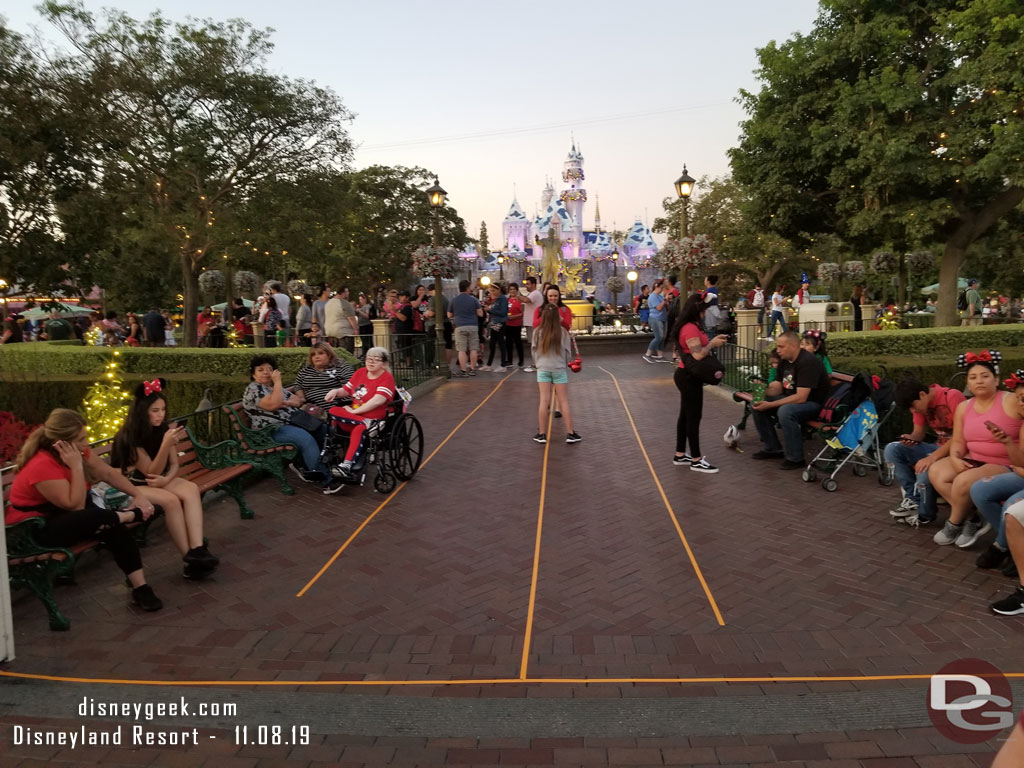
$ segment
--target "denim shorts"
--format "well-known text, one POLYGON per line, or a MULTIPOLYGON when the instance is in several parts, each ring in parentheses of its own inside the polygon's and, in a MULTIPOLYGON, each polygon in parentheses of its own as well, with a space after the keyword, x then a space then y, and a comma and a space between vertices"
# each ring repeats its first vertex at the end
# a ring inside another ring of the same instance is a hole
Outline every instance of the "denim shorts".
POLYGON ((537 379, 538 383, 568 384, 568 378, 567 371, 563 370, 557 371, 547 371, 537 370, 537 379))

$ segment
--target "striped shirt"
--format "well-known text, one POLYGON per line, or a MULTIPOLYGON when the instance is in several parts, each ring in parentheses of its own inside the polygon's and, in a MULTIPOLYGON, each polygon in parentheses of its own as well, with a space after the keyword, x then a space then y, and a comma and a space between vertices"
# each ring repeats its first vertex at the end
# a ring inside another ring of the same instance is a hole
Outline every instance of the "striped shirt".
POLYGON ((352 376, 354 370, 348 363, 339 358, 330 368, 321 371, 308 364, 303 366, 298 373, 295 389, 303 391, 306 402, 324 408, 329 407, 324 398, 329 391, 344 386, 352 376))

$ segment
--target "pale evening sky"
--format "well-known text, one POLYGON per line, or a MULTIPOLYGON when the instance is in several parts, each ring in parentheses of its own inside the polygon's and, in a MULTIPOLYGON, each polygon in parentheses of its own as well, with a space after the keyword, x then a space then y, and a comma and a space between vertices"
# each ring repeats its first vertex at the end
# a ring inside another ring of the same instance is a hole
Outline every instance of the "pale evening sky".
MULTIPOLYGON (((727 149, 735 144, 744 114, 735 100, 740 88, 754 89, 755 48, 810 30, 817 12, 817 0, 717 0, 650 0, 559 3, 464 0, 317 3, 256 0, 108 0, 84 0, 89 11, 111 6, 140 18, 159 8, 168 18, 244 18, 257 27, 273 27, 275 47, 269 65, 275 73, 314 80, 335 90, 356 117, 350 128, 358 168, 375 163, 426 167, 436 172, 473 237, 486 220, 491 249, 499 247, 501 224, 516 189, 521 206, 532 218, 547 176, 560 191, 562 166, 573 134, 583 153, 588 195, 584 225, 590 230, 598 195, 604 229, 627 229, 638 216, 652 223, 685 162, 694 177, 728 172, 727 149)), ((12 28, 24 33, 37 25, 46 37, 57 38, 27 0, 7 0, 1 13, 12 28)))

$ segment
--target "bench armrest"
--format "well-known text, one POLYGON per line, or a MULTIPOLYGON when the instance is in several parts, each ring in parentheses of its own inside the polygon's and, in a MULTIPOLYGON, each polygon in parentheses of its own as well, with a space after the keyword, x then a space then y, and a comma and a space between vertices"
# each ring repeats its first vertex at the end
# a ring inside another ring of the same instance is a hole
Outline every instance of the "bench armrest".
POLYGON ((232 429, 238 438, 238 442, 243 452, 268 450, 291 444, 278 441, 272 436, 277 427, 271 426, 255 429, 246 425, 242 422, 234 408, 230 406, 223 406, 222 410, 228 415, 232 429))
POLYGON ((242 450, 237 440, 228 439, 212 445, 206 445, 197 440, 190 428, 186 426, 185 430, 195 450, 198 461, 206 469, 217 469, 245 462, 242 450))
POLYGON ((27 519, 15 524, 5 526, 5 532, 7 544, 7 555, 9 559, 29 558, 50 553, 62 553, 68 558, 73 558, 73 553, 66 548, 54 547, 47 547, 39 544, 35 537, 36 532, 45 525, 45 520, 40 517, 27 519))

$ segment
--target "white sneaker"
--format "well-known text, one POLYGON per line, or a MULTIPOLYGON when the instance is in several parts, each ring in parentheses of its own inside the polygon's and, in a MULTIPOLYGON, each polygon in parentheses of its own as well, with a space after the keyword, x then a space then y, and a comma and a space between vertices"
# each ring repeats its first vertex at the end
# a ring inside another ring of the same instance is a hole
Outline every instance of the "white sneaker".
POLYGON ((979 538, 987 533, 991 530, 991 526, 987 521, 980 525, 974 521, 967 521, 963 527, 963 531, 957 539, 955 543, 957 547, 965 549, 970 547, 976 543, 979 538))
POLYGON ((478 369, 481 371, 488 371, 488 372, 493 370, 491 366, 487 365, 483 366, 482 366, 478 369))
POLYGON ((529 373, 536 372, 536 367, 532 365, 531 365, 522 369, 524 373, 529 373))
POLYGON ((493 372, 502 373, 506 372, 506 368, 503 366, 498 366, 491 369, 493 372))
POLYGON ((904 497, 898 506, 890 510, 889 513, 893 518, 900 518, 907 517, 917 512, 918 507, 918 503, 908 497, 904 497))
POLYGON ((702 457, 698 460, 692 460, 689 468, 693 471, 710 474, 719 472, 719 469, 708 462, 705 457, 702 457))

